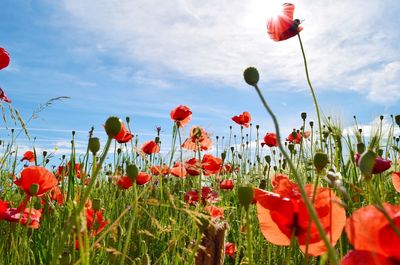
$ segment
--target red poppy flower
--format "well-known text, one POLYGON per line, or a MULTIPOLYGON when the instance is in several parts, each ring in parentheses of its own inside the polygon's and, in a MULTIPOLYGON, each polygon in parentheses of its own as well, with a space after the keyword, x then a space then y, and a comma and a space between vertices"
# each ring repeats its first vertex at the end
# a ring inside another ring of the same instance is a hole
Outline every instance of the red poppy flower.
POLYGON ((184 195, 184 201, 190 205, 195 205, 199 200, 199 194, 197 190, 188 190, 184 195))
POLYGON ((109 222, 107 219, 107 221, 103 221, 103 216, 101 211, 99 210, 96 211, 92 208, 86 208, 85 210, 85 214, 86 218, 87 228, 90 234, 90 235, 95 236, 99 234, 109 222))
POLYGON ((266 133, 266 135, 264 137, 264 142, 261 143, 261 146, 267 145, 269 147, 277 147, 278 145, 277 138, 275 133, 266 133))
POLYGON ((59 186, 54 186, 54 187, 50 192, 50 199, 54 201, 59 203, 61 206, 63 203, 63 195, 59 186))
MULTIPOLYGON (((346 255, 342 260, 342 264, 348 265, 363 264, 398 264, 400 261, 400 253, 398 250, 398 246, 400 246, 400 239, 383 213, 374 206, 370 205, 355 211, 348 219, 346 226, 346 233, 350 243, 352 244, 355 250, 346 255), (374 263, 371 262, 361 263, 365 260, 372 260, 377 261, 374 263)), ((384 202, 383 206, 386 212, 393 223, 395 225, 400 229, 400 206, 394 206, 384 202)))
POLYGON ((225 253, 227 256, 234 257, 237 250, 237 249, 234 243, 230 242, 226 242, 225 245, 225 253))
POLYGON ((151 176, 148 174, 144 172, 139 172, 136 178, 136 184, 139 185, 144 185, 148 183, 151 179, 151 176))
POLYGON ((120 178, 117 182, 118 187, 121 189, 129 189, 133 184, 132 179, 127 176, 124 176, 120 178))
MULTIPOLYGON (((308 251, 309 255, 317 256, 326 252, 326 247, 318 232, 315 224, 309 216, 307 208, 298 188, 297 184, 292 182, 285 175, 275 177, 275 186, 272 192, 265 191, 260 189, 255 189, 254 196, 257 202, 257 208, 258 216, 261 232, 268 241, 274 244, 286 246, 290 244, 292 233, 297 237, 301 250, 304 251, 306 247, 308 227, 311 222, 308 244, 309 248, 308 251)), ((330 241, 334 245, 340 236, 346 221, 345 210, 337 203, 339 200, 336 196, 333 191, 328 188, 317 188, 314 206, 320 221, 330 241)), ((313 193, 313 185, 309 184, 305 186, 307 195, 311 200, 313 193)))
POLYGON ((215 203, 220 201, 219 195, 218 192, 209 187, 205 186, 206 187, 202 187, 201 195, 202 197, 202 201, 205 205, 206 202, 211 203, 215 203))
POLYGON ((4 220, 9 221, 7 222, 19 223, 22 225, 26 225, 32 229, 36 229, 40 227, 40 223, 41 213, 40 211, 33 208, 26 208, 22 210, 20 210, 16 208, 7 208, 4 214, 4 220))
MULTIPOLYGON (((390 160, 386 160, 380 157, 376 157, 375 162, 372 173, 375 174, 379 174, 385 171, 391 167, 391 162, 390 160)), ((356 165, 358 166, 359 158, 360 160, 361 155, 357 153, 355 156, 356 165)))
POLYGON ((122 121, 121 124, 121 128, 120 132, 113 138, 119 143, 126 143, 130 141, 133 137, 133 136, 129 130, 127 130, 125 125, 122 121))
POLYGON ((206 175, 216 174, 221 170, 222 166, 222 159, 215 157, 209 154, 205 154, 203 157, 202 162, 202 167, 204 175, 208 176, 206 175))
POLYGON ((200 148, 201 151, 205 151, 210 150, 212 146, 212 142, 207 133, 204 129, 196 126, 194 126, 193 128, 192 126, 190 133, 190 137, 186 139, 182 145, 182 147, 187 149, 189 150, 196 151, 200 148))
POLYGON ((6 201, 2 201, 0 198, 0 220, 3 220, 5 218, 6 210, 8 209, 9 203, 6 201))
POLYGON ((170 170, 168 166, 166 165, 161 166, 157 165, 155 166, 151 166, 150 169, 151 174, 155 175, 153 176, 158 176, 160 175, 165 176, 169 174, 170 174, 170 170))
POLYGON ((272 40, 277 41, 282 41, 290 38, 298 34, 303 28, 299 26, 301 21, 297 19, 293 20, 293 16, 295 5, 288 3, 283 4, 283 8, 282 13, 274 17, 268 19, 267 26, 267 30, 269 35, 272 40))
POLYGON ((192 159, 187 160, 184 164, 186 170, 189 175, 194 176, 198 176, 200 173, 201 169, 201 165, 200 161, 195 158, 190 158, 192 159))
POLYGON ((0 70, 5 68, 9 65, 10 61, 10 57, 8 53, 4 48, 0 48, 0 70))
POLYGON ((209 213, 211 217, 216 218, 224 218, 224 212, 223 208, 212 205, 209 205, 204 208, 204 209, 209 213))
POLYGON ((397 192, 400 192, 400 172, 393 172, 392 175, 392 182, 394 187, 397 192))
POLYGON ((34 152, 32 151, 26 151, 23 156, 21 160, 20 160, 21 162, 25 160, 27 160, 29 162, 34 162, 35 160, 34 152))
POLYGON ((5 101, 3 102, 11 103, 11 101, 5 93, 1 87, 0 89, 0 101, 5 101))
POLYGON ((231 179, 227 179, 223 180, 220 184, 220 189, 228 190, 232 190, 234 187, 234 181, 231 179))
POLYGON ((160 146, 154 141, 150 141, 146 142, 142 145, 141 150, 144 153, 148 155, 149 155, 161 152, 160 151, 160 146))
POLYGON ((174 166, 170 171, 173 176, 181 178, 186 178, 187 174, 187 172, 184 166, 180 162, 176 162, 174 166))
POLYGON ((251 121, 251 114, 250 116, 249 112, 244 112, 241 114, 237 115, 233 117, 232 118, 233 121, 240 125, 242 125, 248 128, 251 121))
POLYGON ((300 143, 302 139, 302 134, 298 131, 294 133, 290 133, 287 138, 286 141, 291 142, 289 143, 299 144, 300 144, 300 143), (295 134, 295 139, 293 135, 293 134, 295 134))
POLYGON ((13 182, 20 187, 27 195, 32 196, 42 196, 46 192, 50 190, 57 185, 58 181, 53 174, 49 172, 46 168, 38 166, 33 166, 27 167, 21 172, 21 177, 13 182))
POLYGON ((191 119, 192 115, 192 111, 186 106, 182 105, 179 105, 179 106, 172 110, 170 114, 171 119, 178 124, 179 127, 183 127, 187 124, 188 124, 191 119))

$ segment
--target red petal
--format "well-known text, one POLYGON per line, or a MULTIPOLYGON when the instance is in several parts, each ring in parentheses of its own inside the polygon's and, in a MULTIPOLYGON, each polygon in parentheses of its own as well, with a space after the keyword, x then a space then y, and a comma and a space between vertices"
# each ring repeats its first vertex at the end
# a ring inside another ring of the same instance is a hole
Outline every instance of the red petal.
POLYGON ((393 172, 392 175, 392 182, 394 187, 397 192, 400 192, 400 172, 393 172))

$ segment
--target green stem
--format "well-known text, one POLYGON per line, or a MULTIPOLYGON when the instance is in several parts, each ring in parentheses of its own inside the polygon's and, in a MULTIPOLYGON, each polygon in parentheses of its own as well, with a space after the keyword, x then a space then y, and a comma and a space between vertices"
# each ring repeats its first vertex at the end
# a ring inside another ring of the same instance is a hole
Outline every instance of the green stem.
POLYGON ((320 145, 321 151, 323 150, 323 146, 322 139, 323 139, 322 134, 322 127, 321 123, 320 114, 319 108, 316 96, 309 77, 308 67, 304 49, 300 35, 300 33, 297 33, 301 49, 304 62, 305 71, 308 84, 313 98, 314 104, 316 110, 318 121, 319 130, 320 138, 320 145))
POLYGON ((295 167, 290 159, 283 146, 281 142, 280 131, 278 122, 276 116, 270 108, 256 83, 254 86, 262 103, 269 114, 273 120, 276 132, 277 139, 279 146, 279 148, 284 157, 287 159, 289 167, 290 167, 294 174, 295 179, 298 185, 301 195, 304 200, 311 217, 315 224, 319 233, 327 248, 332 264, 338 265, 336 254, 334 249, 330 243, 322 226, 319 219, 317 214, 310 200, 307 195, 303 185, 303 182, 295 169, 295 167))

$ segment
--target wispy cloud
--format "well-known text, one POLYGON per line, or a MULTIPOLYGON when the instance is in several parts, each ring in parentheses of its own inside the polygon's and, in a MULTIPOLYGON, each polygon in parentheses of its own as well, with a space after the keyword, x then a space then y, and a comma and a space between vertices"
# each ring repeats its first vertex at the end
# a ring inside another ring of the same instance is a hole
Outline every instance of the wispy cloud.
MULTIPOLYGON (((264 1, 258 0, 233 2, 225 0, 217 1, 172 0, 161 4, 157 0, 136 1, 122 0, 117 3, 104 0, 69 0, 62 2, 62 7, 69 16, 73 27, 91 34, 102 53, 106 49, 115 56, 125 60, 147 62, 149 71, 171 71, 176 74, 244 88, 241 75, 243 68, 249 65, 257 65, 263 76, 263 80, 279 85, 279 89, 305 89, 305 83, 301 56, 297 40, 293 39, 276 44, 267 38, 265 24, 268 8, 273 1, 264 1)), ((396 44, 400 38, 399 33, 391 16, 397 16, 398 6, 395 1, 371 0, 367 2, 360 0, 308 1, 293 1, 296 6, 295 16, 304 19, 302 35, 308 57, 312 78, 319 89, 336 90, 354 90, 371 100, 381 102, 396 102, 400 97, 400 56, 396 44)), ((131 75, 138 81, 149 81, 144 72, 138 72, 131 75)), ((155 86, 161 88, 170 86, 164 81, 156 81, 155 86)))

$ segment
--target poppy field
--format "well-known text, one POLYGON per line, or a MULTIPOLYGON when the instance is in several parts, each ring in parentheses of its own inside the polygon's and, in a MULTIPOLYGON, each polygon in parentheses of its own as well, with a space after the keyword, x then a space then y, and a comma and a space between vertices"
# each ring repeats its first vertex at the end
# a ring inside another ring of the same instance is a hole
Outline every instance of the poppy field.
MULTIPOLYGON (((300 19, 294 19, 294 4, 283 4, 281 13, 267 21, 268 36, 276 42, 297 38, 302 52, 306 77, 317 119, 312 121, 305 112, 298 115, 298 127, 288 134, 282 135, 277 118, 264 94, 268 93, 258 84, 264 77, 256 68, 243 66, 243 82, 252 88, 250 96, 265 108, 265 117, 273 123, 275 131, 264 131, 248 111, 232 114, 228 135, 213 135, 210 131, 191 123, 196 114, 183 102, 170 111, 171 137, 164 137, 161 128, 157 128, 153 140, 143 141, 134 133, 139 129, 132 125, 130 117, 105 116, 103 127, 108 139, 102 142, 94 130, 90 130, 85 154, 78 157, 72 133, 70 154, 56 160, 46 152, 38 152, 36 145, 22 154, 13 138, 8 142, 1 141, 0 206, 0 264, 150 264, 242 265, 249 264, 292 264, 393 265, 400 264, 400 165, 400 114, 379 117, 380 122, 371 135, 366 135, 354 117, 354 131, 346 134, 338 121, 323 115, 309 76, 307 61, 300 33, 303 29, 300 19), (171 141, 172 149, 162 153, 167 141, 171 141), (388 131, 383 123, 390 123, 388 131)), ((28 128, 4 91, 0 88, 0 101, 2 105, 4 122, 10 120, 19 125, 28 133, 28 128)), ((12 58, 5 48, 0 48, 0 70, 8 67, 12 58)))

